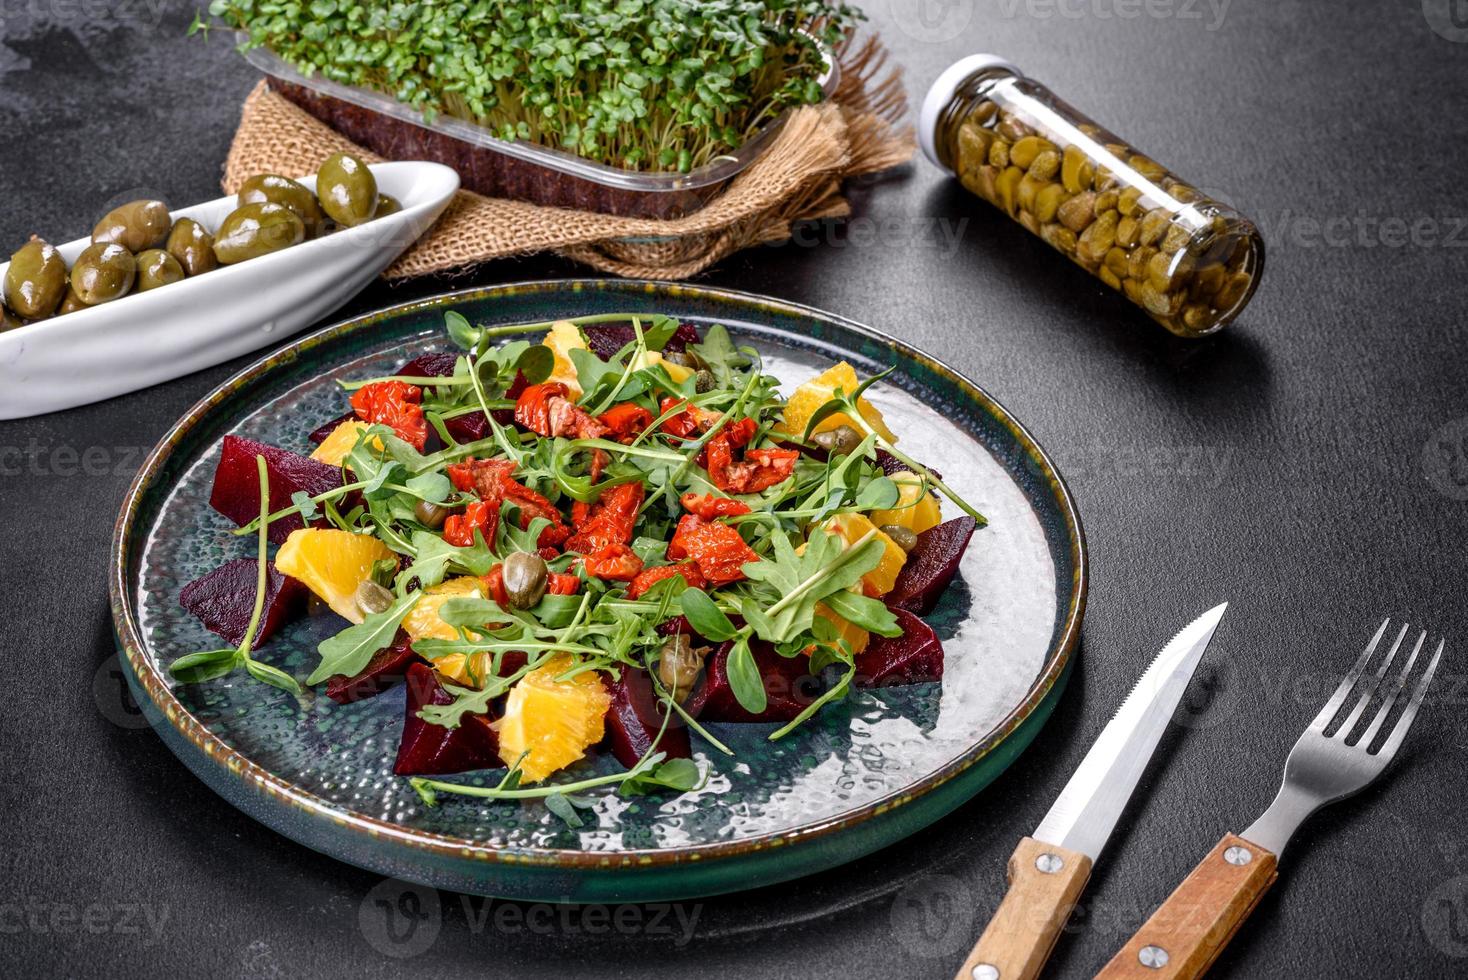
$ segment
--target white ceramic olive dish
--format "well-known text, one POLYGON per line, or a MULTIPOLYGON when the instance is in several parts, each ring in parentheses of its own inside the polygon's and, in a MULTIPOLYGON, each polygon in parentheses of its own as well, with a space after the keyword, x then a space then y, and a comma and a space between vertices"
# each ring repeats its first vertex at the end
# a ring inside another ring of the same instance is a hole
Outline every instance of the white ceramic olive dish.
MULTIPOLYGON (((407 161, 371 165, 380 192, 398 199, 401 211, 278 251, 161 287, 0 333, 0 419, 24 418, 91 403, 188 374, 258 349, 306 327, 345 304, 423 234, 442 213, 459 187, 459 175, 449 167, 429 162, 407 161)), ((233 195, 171 212, 173 218, 192 217, 212 233, 238 204, 233 195)), ((57 246, 69 268, 90 241, 88 237, 57 246)), ((297 178, 314 191, 315 176, 297 178)), ((1 280, 9 263, 0 263, 1 280)))

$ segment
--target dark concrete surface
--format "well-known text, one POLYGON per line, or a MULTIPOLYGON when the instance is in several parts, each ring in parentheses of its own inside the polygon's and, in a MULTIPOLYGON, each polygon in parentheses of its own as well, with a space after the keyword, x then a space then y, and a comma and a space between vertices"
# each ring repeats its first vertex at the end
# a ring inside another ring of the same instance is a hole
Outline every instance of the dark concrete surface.
MULTIPOLYGON (((1263 286, 1248 313, 1228 332, 1204 343, 1179 343, 923 162, 854 190, 856 219, 728 259, 703 280, 807 303, 866 322, 938 353, 983 384, 1032 428, 1071 482, 1088 529, 1094 576, 1079 668, 1055 715, 1031 749, 986 792, 924 834, 851 865, 778 887, 622 916, 619 931, 595 910, 553 912, 438 894, 408 932, 383 939, 380 878, 308 851, 256 824, 203 788, 119 698, 103 567, 114 515, 140 457, 169 424, 243 360, 95 406, 0 426, 0 625, 7 684, 0 719, 0 971, 10 976, 228 976, 949 977, 1002 892, 1004 862, 1019 837, 1034 827, 1145 661, 1175 627, 1221 598, 1234 603, 1186 710, 1167 737, 1051 964, 1050 976, 1090 976, 1224 831, 1243 829, 1271 799, 1286 752, 1358 646, 1387 614, 1448 636, 1444 676, 1396 770, 1375 787, 1311 820, 1285 857, 1281 878, 1214 971, 1226 977, 1462 976, 1468 966, 1468 741, 1464 685, 1468 266, 1467 136, 1468 8, 1461 0, 1215 0, 868 0, 867 9, 907 70, 914 97, 952 59, 975 50, 999 51, 1200 186, 1218 189, 1261 223, 1271 251, 1263 286)), ((0 241, 8 252, 34 231, 62 240, 82 234, 111 204, 150 192, 182 204, 213 197, 241 101, 257 77, 222 40, 185 39, 190 4, 0 0, 0 241)), ((582 274, 568 262, 537 258, 491 264, 464 278, 369 288, 341 316, 462 285, 582 274)))

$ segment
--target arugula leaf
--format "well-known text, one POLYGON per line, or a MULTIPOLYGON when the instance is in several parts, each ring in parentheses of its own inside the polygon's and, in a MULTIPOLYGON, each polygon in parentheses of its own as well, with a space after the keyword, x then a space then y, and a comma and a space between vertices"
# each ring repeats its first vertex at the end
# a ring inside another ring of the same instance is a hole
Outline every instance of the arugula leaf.
POLYGON ((642 330, 645 347, 650 351, 662 351, 668 342, 680 327, 680 320, 666 315, 659 314, 654 317, 650 326, 642 330))
POLYGON ((552 793, 544 797, 543 801, 547 809, 562 820, 572 829, 577 829, 583 826, 584 822, 576 812, 576 806, 574 798, 561 793, 552 793))
POLYGON ((427 472, 408 480, 404 485, 414 496, 432 503, 441 504, 445 503, 453 492, 452 484, 444 473, 434 472, 427 472))
POLYGON ((784 642, 810 629, 816 605, 829 596, 851 587, 880 562, 885 546, 871 531, 857 544, 848 547, 839 536, 818 529, 809 539, 803 554, 797 554, 784 534, 775 534, 772 539, 773 557, 745 564, 743 570, 746 577, 757 584, 757 590, 741 599, 741 611, 762 638, 775 643, 784 642))
POLYGON ((303 521, 310 522, 318 516, 318 507, 312 496, 304 491, 297 491, 291 495, 292 502, 296 507, 303 521))
POLYGON ((402 622, 422 595, 422 592, 413 592, 399 598, 383 612, 370 615, 360 624, 356 624, 321 642, 317 648, 322 661, 307 679, 308 684, 313 685, 336 675, 353 676, 363 670, 376 652, 390 645, 402 622))
POLYGON ((822 602, 834 613, 852 624, 882 636, 895 637, 903 635, 895 616, 887 606, 879 600, 848 591, 828 595, 822 602))
POLYGON ((733 638, 738 632, 732 623, 705 591, 698 588, 688 588, 679 597, 683 614, 697 633, 714 642, 720 642, 733 638))
POLYGON ((735 348, 726 328, 721 324, 716 324, 706 329, 702 343, 690 344, 689 348, 707 365, 708 370, 714 375, 719 388, 733 387, 737 371, 748 366, 751 360, 735 348))
POLYGON ((863 486, 857 495, 853 504, 857 510, 866 511, 891 509, 900 501, 900 492, 895 482, 888 477, 882 476, 871 480, 863 486))

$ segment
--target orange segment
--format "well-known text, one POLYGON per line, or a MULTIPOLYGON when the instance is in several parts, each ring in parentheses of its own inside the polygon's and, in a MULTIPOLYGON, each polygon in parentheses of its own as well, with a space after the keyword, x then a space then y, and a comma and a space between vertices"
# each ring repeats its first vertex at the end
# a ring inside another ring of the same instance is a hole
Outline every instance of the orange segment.
MULTIPOLYGON (((800 385, 786 404, 782 423, 775 427, 797 438, 801 436, 814 413, 832 398, 838 388, 847 394, 854 392, 860 383, 853 367, 848 363, 843 361, 814 378, 800 385)), ((859 412, 865 422, 883 438, 895 445, 897 438, 886 425, 881 413, 863 397, 858 402, 859 412)), ((847 425, 862 431, 846 413, 837 413, 822 420, 815 428, 815 433, 847 425)))
POLYGON ((857 626, 843 619, 822 603, 815 607, 815 614, 827 620, 835 627, 838 637, 848 643, 855 654, 859 654, 867 648, 870 640, 870 633, 865 629, 857 626))
MULTIPOLYGON (((414 606, 402 623, 402 627, 414 641, 427 638, 453 640, 458 638, 457 630, 446 623, 439 617, 439 611, 445 602, 451 598, 469 596, 484 598, 483 586, 478 578, 465 576, 448 580, 440 584, 423 590, 423 596, 414 606)), ((435 666, 442 672, 460 679, 458 674, 452 673, 445 667, 451 657, 445 657, 435 662, 435 666)), ((457 655, 459 659, 456 670, 463 671, 463 655, 457 655)), ((467 675, 460 681, 467 684, 467 675)))
POLYGON ((365 615, 354 599, 357 588, 371 576, 373 566, 377 561, 397 558, 396 554, 376 538, 331 528, 305 528, 292 532, 276 554, 275 565, 281 573, 301 581, 336 612, 353 623, 361 623, 365 615))
POLYGON ((578 327, 572 322, 563 320, 554 322, 541 343, 550 348, 554 355, 554 368, 548 380, 561 382, 567 386, 571 397, 575 399, 581 396, 582 390, 578 383, 575 367, 568 353, 574 349, 587 349, 587 345, 578 327))
POLYGON ((884 553, 877 566, 863 576, 862 582, 867 592, 878 597, 890 592, 907 557, 906 553, 874 524, 866 515, 853 513, 842 513, 831 518, 824 526, 828 532, 838 534, 850 545, 854 544, 871 531, 884 545, 884 553))
POLYGON ((560 654, 528 673, 510 690, 499 729, 500 757, 512 767, 523 753, 529 753, 520 763, 523 783, 537 782, 582 758, 586 749, 600 741, 604 734, 603 718, 612 700, 598 671, 586 671, 563 683, 555 679, 575 664, 570 656, 560 654))
POLYGON ((493 656, 487 652, 476 652, 471 658, 467 655, 458 653, 446 655, 433 661, 433 666, 438 673, 444 677, 466 687, 483 687, 482 681, 488 678, 493 656))
MULTIPOLYGON (((338 425, 310 455, 311 459, 333 466, 341 466, 348 453, 356 446, 362 431, 368 428, 368 423, 360 420, 347 420, 338 425)), ((373 437, 374 448, 380 452, 385 448, 380 439, 373 437)))
POLYGON ((899 504, 892 509, 871 512, 870 517, 873 523, 879 526, 894 525, 910 528, 914 533, 920 533, 942 523, 940 500, 930 489, 924 486, 923 479, 914 473, 903 471, 890 476, 899 489, 899 504))

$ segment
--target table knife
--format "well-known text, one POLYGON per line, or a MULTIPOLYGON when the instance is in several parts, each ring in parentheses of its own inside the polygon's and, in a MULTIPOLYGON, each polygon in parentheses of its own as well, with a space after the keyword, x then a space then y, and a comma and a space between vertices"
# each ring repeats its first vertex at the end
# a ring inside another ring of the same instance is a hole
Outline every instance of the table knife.
POLYGON ((1206 612, 1181 630, 1153 660, 1107 725, 1032 836, 1023 838, 1007 863, 1008 890, 993 918, 956 975, 956 980, 1033 980, 1043 967, 1089 878, 1090 873, 1171 718, 1226 609, 1226 602, 1206 612))

